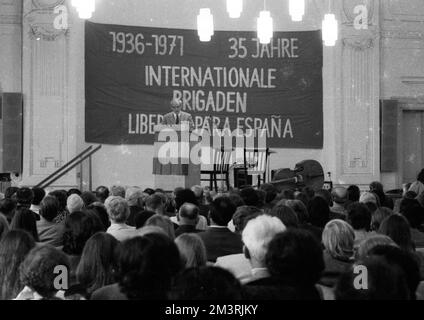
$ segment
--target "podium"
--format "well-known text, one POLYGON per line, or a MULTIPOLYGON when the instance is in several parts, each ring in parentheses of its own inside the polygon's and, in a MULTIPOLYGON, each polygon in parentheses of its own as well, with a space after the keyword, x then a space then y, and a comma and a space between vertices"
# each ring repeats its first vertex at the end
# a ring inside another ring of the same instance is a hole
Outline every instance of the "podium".
POLYGON ((193 163, 190 158, 190 154, 193 148, 198 143, 195 141, 190 141, 190 128, 186 123, 179 125, 158 125, 154 127, 155 135, 154 145, 153 168, 154 182, 155 188, 160 188, 166 191, 173 191, 176 187, 190 188, 194 185, 200 185, 200 164, 193 163))

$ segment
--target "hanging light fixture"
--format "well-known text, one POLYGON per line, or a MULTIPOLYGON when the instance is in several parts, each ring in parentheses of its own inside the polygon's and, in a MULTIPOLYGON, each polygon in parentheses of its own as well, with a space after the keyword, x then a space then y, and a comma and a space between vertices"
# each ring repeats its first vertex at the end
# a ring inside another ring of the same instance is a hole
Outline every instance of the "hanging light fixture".
POLYGON ((72 0, 72 4, 76 9, 81 19, 90 19, 95 10, 95 0, 72 0))
POLYGON ((336 42, 338 39, 338 23, 334 14, 326 14, 322 23, 322 35, 324 43, 327 46, 335 46, 336 42))
POLYGON ((205 42, 206 42, 210 41, 212 36, 214 33, 214 26, 213 17, 209 8, 201 8, 198 16, 197 17, 197 24, 198 34, 200 41, 205 42))
POLYGON ((230 18, 239 18, 243 9, 243 0, 227 0, 227 11, 229 14, 230 18))
POLYGON ((289 5, 289 10, 292 20, 297 22, 302 21, 304 13, 305 13, 305 0, 290 0, 289 5))
POLYGON ((269 11, 260 11, 259 19, 258 17, 257 22, 257 35, 261 44, 269 44, 273 35, 273 21, 269 11))

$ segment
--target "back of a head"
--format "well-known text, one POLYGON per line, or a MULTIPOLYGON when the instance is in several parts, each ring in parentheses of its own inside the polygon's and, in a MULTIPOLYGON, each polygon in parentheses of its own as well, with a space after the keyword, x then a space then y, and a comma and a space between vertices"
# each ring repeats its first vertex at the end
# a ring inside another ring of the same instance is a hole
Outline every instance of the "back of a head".
POLYGON ((401 201, 400 208, 400 212, 408 221, 412 229, 413 228, 418 229, 423 224, 424 220, 424 209, 416 199, 404 199, 401 201))
POLYGON ((361 192, 359 187, 355 185, 352 185, 347 188, 347 196, 349 201, 354 202, 359 202, 361 192))
POLYGON ((229 271, 217 267, 207 266, 209 267, 191 268, 187 269, 180 274, 176 279, 174 288, 171 294, 171 300, 195 300, 199 301, 210 300, 229 300, 229 301, 241 299, 241 286, 239 282, 229 271))
POLYGON ((52 222, 57 215, 58 215, 60 208, 59 202, 56 197, 48 195, 42 200, 40 204, 40 208, 39 212, 42 217, 48 221, 52 222))
POLYGON ((174 240, 179 250, 182 259, 185 264, 185 268, 198 267, 205 266, 207 262, 206 248, 201 238, 197 234, 185 233, 179 236, 174 240))
POLYGON ((122 198, 126 198, 125 197, 126 188, 120 185, 113 185, 110 189, 110 196, 118 196, 122 198))
POLYGON ((336 259, 347 261, 352 258, 354 250, 354 244, 355 236, 353 228, 346 222, 342 220, 333 220, 328 222, 323 231, 322 238, 322 242, 325 248, 332 257, 336 259))
POLYGON ((100 220, 103 226, 103 231, 106 231, 109 227, 111 225, 108 214, 106 208, 103 203, 99 202, 95 202, 88 206, 87 209, 92 211, 100 220))
POLYGON ((197 199, 200 200, 203 198, 203 189, 200 185, 196 185, 191 188, 191 189, 194 193, 197 199))
POLYGON ((380 234, 376 234, 361 241, 355 255, 355 260, 362 260, 368 257, 369 256, 372 249, 378 246, 391 246, 398 247, 398 246, 389 236, 380 234))
POLYGON ((261 215, 253 219, 248 222, 242 233, 242 239, 245 246, 248 250, 251 258, 261 262, 265 264, 265 257, 268 250, 268 246, 272 239, 278 234, 286 230, 286 226, 282 223, 280 219, 266 215, 261 215))
POLYGON ((45 197, 46 193, 44 189, 40 188, 35 188, 35 186, 32 190, 34 197, 32 203, 34 205, 39 205, 43 198, 45 197))
POLYGON ((373 213, 372 211, 371 224, 371 229, 375 231, 377 231, 378 230, 380 226, 382 221, 386 218, 394 213, 391 209, 384 207, 379 207, 381 208, 377 208, 373 213))
POLYGON ((383 258, 373 256, 359 262, 346 272, 340 277, 335 289, 335 296, 336 300, 409 300, 410 298, 406 277, 403 271, 398 266, 388 264, 383 258), (360 276, 362 281, 357 281, 360 276))
POLYGON ((289 285, 299 287, 309 287, 315 285, 320 278, 321 274, 324 269, 324 263, 321 245, 314 235, 308 231, 299 229, 289 229, 277 235, 276 235, 269 245, 266 257, 266 265, 272 276, 280 280, 289 285))
POLYGON ((180 221, 193 223, 195 225, 197 222, 199 215, 199 209, 196 205, 189 203, 185 203, 180 207, 179 212, 179 217, 180 221))
POLYGON ((134 219, 135 221, 135 225, 136 229, 139 229, 143 227, 148 219, 156 214, 156 213, 152 211, 145 210, 136 214, 134 219))
POLYGON ((241 206, 236 209, 232 219, 235 229, 236 232, 242 232, 245 226, 249 220, 254 218, 259 215, 263 213, 262 212, 259 208, 252 206, 241 206))
POLYGON ((12 217, 14 211, 16 207, 16 202, 11 199, 6 198, 1 200, 0 201, 0 213, 1 213, 8 217, 12 217))
POLYGON ((333 205, 333 199, 332 195, 329 190, 323 189, 319 189, 315 194, 316 196, 321 197, 326 201, 329 207, 332 207, 333 205))
POLYGON ((170 239, 174 240, 175 238, 175 233, 173 224, 169 217, 158 214, 155 214, 146 221, 145 226, 156 226, 162 228, 170 239))
POLYGON ((80 196, 83 201, 85 206, 89 206, 91 204, 99 201, 99 200, 93 192, 89 191, 86 191, 82 193, 81 196, 80 196))
POLYGON ((371 213, 367 206, 365 204, 361 203, 353 203, 349 205, 347 209, 348 213, 348 220, 350 224, 353 228, 355 230, 362 230, 369 231, 371 226, 371 213))
POLYGON ((336 187, 332 190, 331 194, 334 202, 341 205, 345 204, 348 200, 348 191, 346 188, 342 187, 336 187))
POLYGON ((21 205, 30 207, 31 204, 34 198, 34 194, 32 190, 29 188, 23 187, 25 188, 20 188, 16 193, 16 199, 19 207, 19 205, 21 205))
POLYGON ((369 202, 373 203, 378 206, 378 200, 376 194, 375 194, 371 192, 365 192, 361 194, 359 201, 361 203, 365 203, 369 202))
POLYGON ((265 191, 265 203, 271 203, 276 197, 278 193, 278 191, 276 187, 272 184, 266 183, 263 184, 262 183, 259 189, 265 191))
POLYGON ((38 242, 39 240, 37 228, 36 224, 36 220, 35 216, 33 212, 26 208, 18 208, 16 211, 14 216, 10 225, 10 229, 13 230, 18 230, 18 229, 27 231, 28 232, 33 236, 34 240, 38 242))
POLYGON ((323 228, 329 220, 330 214, 330 209, 327 202, 322 198, 320 197, 315 197, 308 202, 308 207, 309 219, 311 224, 318 227, 323 228))
POLYGON ((414 244, 412 240, 410 227, 408 222, 404 216, 397 214, 393 214, 382 221, 381 225, 378 231, 380 233, 388 236, 401 248, 407 251, 414 251, 414 244))
POLYGON ((153 211, 158 210, 164 207, 165 203, 163 202, 163 198, 158 194, 155 194, 151 195, 146 198, 146 203, 145 201, 146 207, 147 209, 153 211))
POLYGON ((155 190, 151 188, 147 188, 143 190, 144 193, 149 195, 153 195, 155 192, 155 190))
POLYGON ((65 253, 51 245, 35 246, 28 254, 22 263, 20 269, 20 278, 24 286, 27 286, 34 290, 46 299, 54 296, 58 290, 55 287, 55 280, 57 276, 55 272, 57 266, 63 266, 69 270, 70 266, 69 261, 65 253))
POLYGON ((177 247, 173 241, 164 235, 156 233, 150 233, 143 236, 134 238, 127 240, 122 243, 119 257, 119 270, 121 290, 130 299, 144 299, 148 300, 165 299, 168 291, 171 285, 172 278, 180 271, 182 266, 179 252, 177 247))
POLYGON ((299 221, 297 216, 293 209, 291 207, 284 205, 277 205, 272 208, 270 215, 277 217, 287 228, 297 228, 299 225, 299 221))
MULTIPOLYGON (((242 198, 238 193, 232 192, 228 195, 229 198, 233 203, 236 207, 237 208, 243 206, 245 206, 245 204, 242 198)), ((214 201, 212 200, 212 198, 210 202, 214 201)))
POLYGON ((257 193, 254 189, 253 187, 246 187, 241 190, 240 195, 242 198, 245 205, 252 206, 258 206, 260 201, 259 197, 257 193))
POLYGON ((124 223, 127 219, 129 215, 129 207, 126 200, 124 198, 117 196, 111 196, 106 199, 105 204, 106 209, 108 213, 109 217, 112 222, 119 223, 124 223))
POLYGON ((129 206, 137 206, 141 207, 143 203, 143 200, 145 196, 143 190, 137 187, 131 187, 126 190, 125 198, 127 201, 129 206))
POLYGON ((77 194, 73 194, 69 196, 67 200, 67 208, 70 213, 78 211, 81 211, 84 206, 84 202, 82 198, 78 195, 77 194))
POLYGON ((104 203, 104 202, 109 196, 109 189, 105 186, 100 186, 96 188, 95 193, 97 197, 100 201, 104 203))
POLYGON ((198 205, 198 202, 195 193, 190 189, 180 189, 175 192, 175 203, 177 211, 184 203, 191 203, 197 205, 198 205))
POLYGON ((300 200, 287 200, 286 202, 285 200, 285 205, 293 209, 297 216, 300 225, 306 224, 309 220, 309 214, 307 208, 304 203, 300 200))
POLYGON ((216 225, 221 226, 227 226, 231 220, 236 210, 236 207, 232 201, 228 197, 220 196, 215 199, 212 203, 210 211, 210 217, 216 225))
POLYGON ((49 196, 54 196, 57 200, 59 205, 59 211, 65 210, 66 209, 67 193, 65 190, 55 190, 51 192, 50 191, 49 196))

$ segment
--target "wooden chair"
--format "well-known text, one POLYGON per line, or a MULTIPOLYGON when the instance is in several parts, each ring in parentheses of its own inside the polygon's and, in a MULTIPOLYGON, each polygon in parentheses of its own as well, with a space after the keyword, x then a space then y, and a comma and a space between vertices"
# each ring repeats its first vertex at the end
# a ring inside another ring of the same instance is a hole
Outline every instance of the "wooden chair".
POLYGON ((258 176, 258 182, 257 186, 260 187, 261 183, 266 183, 266 176, 268 163, 269 149, 267 148, 260 149, 258 148, 249 149, 245 148, 244 151, 244 168, 243 168, 246 184, 249 180, 249 176, 258 176))
POLYGON ((213 170, 201 170, 201 182, 202 181, 209 181, 211 191, 213 189, 218 190, 218 181, 225 182, 228 191, 230 189, 229 176, 230 162, 232 154, 232 150, 216 149, 212 148, 213 170), (207 175, 210 176, 206 179, 202 177, 202 175, 207 175))

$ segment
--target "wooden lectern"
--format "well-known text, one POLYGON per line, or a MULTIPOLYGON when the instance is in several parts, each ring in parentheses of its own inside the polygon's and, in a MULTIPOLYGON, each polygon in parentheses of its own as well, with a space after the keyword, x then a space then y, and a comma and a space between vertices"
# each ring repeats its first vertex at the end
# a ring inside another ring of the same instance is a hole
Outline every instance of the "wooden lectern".
POLYGON ((195 141, 190 142, 190 128, 186 123, 179 125, 158 125, 154 127, 155 135, 153 165, 153 171, 155 188, 160 188, 166 191, 173 191, 176 187, 190 188, 194 185, 200 185, 200 164, 193 163, 190 158, 190 154, 193 147, 197 142, 195 141))

